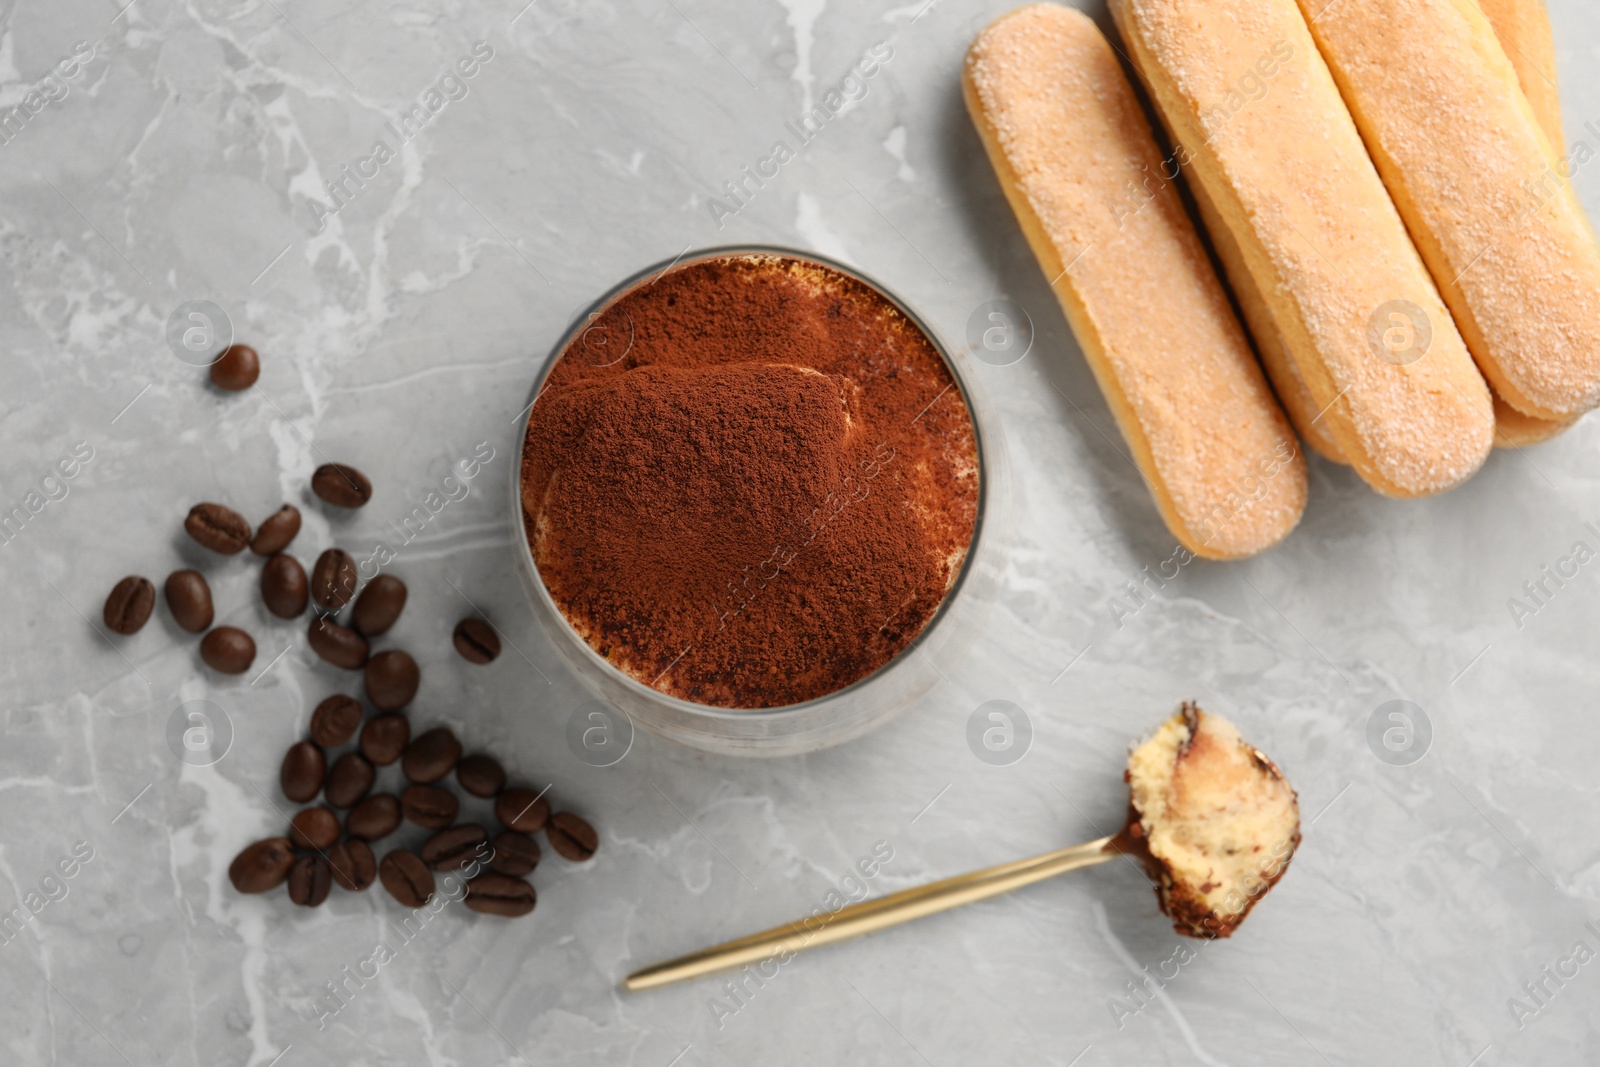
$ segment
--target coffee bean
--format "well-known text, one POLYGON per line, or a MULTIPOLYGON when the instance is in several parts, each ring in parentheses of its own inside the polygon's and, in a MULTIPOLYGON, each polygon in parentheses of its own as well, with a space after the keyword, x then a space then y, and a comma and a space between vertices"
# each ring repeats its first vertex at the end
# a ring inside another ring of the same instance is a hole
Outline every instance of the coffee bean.
POLYGON ((209 587, 204 577, 197 571, 189 569, 172 572, 167 578, 164 587, 164 595, 174 619, 181 628, 191 633, 201 633, 210 627, 214 619, 214 607, 209 587))
POLYGON ((360 704, 353 698, 343 694, 334 694, 323 700, 314 711, 310 721, 309 732, 314 741, 325 748, 337 747, 348 741, 355 733, 361 722, 362 713, 360 704))
POLYGON ((505 785, 506 772, 500 763, 492 757, 484 754, 475 754, 463 758, 456 767, 457 780, 465 791, 475 796, 487 798, 495 796, 505 785))
POLYGON ((453 871, 466 866, 475 860, 481 860, 487 853, 487 833, 482 826, 474 824, 463 824, 439 831, 425 841, 420 851, 422 860, 435 871, 453 871))
POLYGON ((317 468, 312 477, 311 484, 313 492, 320 498, 328 503, 345 508, 359 508, 370 500, 372 492, 371 482, 360 471, 350 466, 339 464, 326 464, 317 468))
POLYGON ((496 836, 491 843, 492 851, 490 867, 499 873, 516 876, 525 876, 532 873, 541 858, 541 851, 536 839, 513 831, 504 831, 496 836))
POLYGON ((404 850, 394 850, 385 855, 379 866, 379 877, 384 887, 397 902, 408 908, 418 908, 426 904, 434 893, 435 883, 433 874, 415 853, 404 850))
POLYGON ((256 646, 249 634, 233 626, 221 626, 210 631, 201 639, 200 654, 203 661, 214 670, 227 674, 241 674, 249 669, 256 655, 256 646))
POLYGON ((336 666, 351 670, 362 669, 368 657, 368 644, 365 638, 354 631, 335 622, 330 618, 319 615, 313 618, 308 629, 308 641, 313 651, 324 660, 336 666))
POLYGON ((494 660, 500 654, 500 643, 498 635, 488 623, 479 618, 469 617, 458 622, 453 634, 453 644, 462 657, 476 664, 486 664, 494 660))
POLYGON ((375 780, 375 771, 371 763, 357 752, 346 752, 337 759, 329 769, 324 789, 324 796, 330 804, 340 808, 350 808, 367 795, 375 780))
POLYGON ((325 550, 319 557, 314 566, 311 577, 310 590, 313 601, 321 608, 335 613, 341 610, 354 595, 357 583, 357 570, 354 558, 348 553, 336 547, 325 550))
POLYGON ((153 584, 143 577, 131 575, 119 581, 108 596, 103 609, 103 620, 108 629, 120 634, 131 635, 141 629, 149 618, 155 601, 155 592, 153 584))
POLYGON ((352 621, 354 629, 369 637, 380 635, 392 627, 402 612, 409 593, 404 582, 392 575, 380 574, 367 583, 354 605, 352 621))
POLYGON ((428 785, 410 785, 402 792, 400 802, 406 820, 423 827, 436 830, 448 827, 454 822, 459 811, 459 799, 446 788, 428 785))
POLYGON ((248 547, 256 555, 271 556, 283 551, 294 539, 301 527, 301 513, 294 506, 287 503, 261 523, 248 547))
POLYGON ((419 669, 414 659, 402 650, 386 650, 371 657, 366 664, 364 677, 366 696, 375 707, 385 710, 394 710, 405 706, 415 697, 420 679, 419 669))
POLYGON ((435 782, 446 776, 455 767, 461 756, 462 746, 451 730, 446 727, 436 727, 415 738, 406 748, 402 758, 402 771, 410 781, 425 784, 435 782))
POLYGON ((514 787, 502 791, 495 799, 495 816, 509 829, 526 834, 533 834, 544 828, 549 818, 550 808, 548 800, 531 789, 514 787))
POLYGON ((536 892, 534 887, 524 880, 501 873, 484 873, 467 881, 464 903, 468 909, 485 914, 507 917, 520 917, 533 911, 536 904, 536 892))
POLYGON ((225 391, 242 391, 251 387, 258 379, 260 371, 259 356, 251 346, 240 344, 232 344, 210 365, 210 378, 214 385, 225 391))
POLYGON ((238 513, 222 505, 208 502, 195 505, 189 512, 183 527, 193 539, 204 547, 221 554, 232 555, 242 551, 251 540, 251 531, 248 523, 238 513))
POLYGON ((405 749, 410 737, 409 723, 405 716, 398 714, 385 714, 369 719, 362 729, 359 747, 368 760, 378 766, 390 765, 400 758, 405 749))
POLYGON ((571 861, 580 862, 588 860, 596 851, 598 844, 598 835, 591 825, 579 816, 569 812, 559 812, 552 816, 546 829, 546 834, 551 846, 558 854, 571 861))
POLYGON ((293 745, 287 750, 280 769, 280 788, 286 798, 296 803, 305 803, 315 798, 322 788, 326 772, 326 758, 322 750, 311 741, 302 741, 293 745))
POLYGON ((345 840, 339 842, 328 852, 327 857, 334 882, 347 891, 360 892, 370 887, 376 879, 376 861, 372 850, 364 840, 345 840))
POLYGON ((367 841, 378 840, 391 834, 400 826, 402 818, 402 804, 393 794, 382 793, 368 796, 355 805, 349 812, 345 821, 346 831, 351 837, 367 841))
POLYGON ((308 601, 308 585, 306 573, 299 561, 290 555, 280 553, 269 557, 263 566, 260 578, 260 591, 264 604, 272 614, 281 618, 296 618, 304 612, 308 601))
POLYGON ((229 880, 239 893, 253 894, 265 892, 275 888, 284 882, 295 859, 292 844, 287 837, 276 837, 255 842, 241 851, 229 866, 229 880))
POLYGON ((292 818, 290 828, 290 839, 298 848, 321 851, 331 847, 339 840, 340 828, 338 817, 332 810, 324 806, 302 809, 292 818))
POLYGON ((320 905, 327 899, 332 883, 331 870, 326 859, 319 855, 302 855, 295 860, 288 875, 288 895, 293 903, 300 906, 315 907, 320 905))

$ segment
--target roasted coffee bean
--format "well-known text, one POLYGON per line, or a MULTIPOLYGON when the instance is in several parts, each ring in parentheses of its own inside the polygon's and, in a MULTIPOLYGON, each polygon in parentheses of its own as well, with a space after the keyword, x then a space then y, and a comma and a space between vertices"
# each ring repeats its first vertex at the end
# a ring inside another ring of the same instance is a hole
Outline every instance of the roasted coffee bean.
POLYGON ((447 789, 430 785, 410 785, 402 792, 400 800, 402 810, 406 819, 414 824, 430 829, 444 829, 454 823, 460 807, 459 799, 447 789))
POLYGON ((420 851, 421 857, 428 866, 437 871, 453 871, 466 866, 474 860, 481 860, 487 857, 487 833, 482 826, 475 824, 463 824, 439 831, 425 841, 420 851))
POLYGON ((452 771, 461 757, 462 745, 448 727, 436 727, 416 737, 406 748, 402 758, 402 770, 409 781, 426 784, 438 781, 452 771))
POLYGON ((258 354, 251 346, 234 343, 224 350, 210 366, 209 375, 214 385, 225 391, 243 391, 254 385, 259 376, 260 366, 258 354))
POLYGON ((332 883, 331 870, 327 861, 320 855, 302 855, 295 860, 288 874, 288 895, 293 903, 300 906, 315 907, 320 905, 327 899, 332 883))
POLYGON ((164 595, 173 618, 181 628, 191 633, 201 633, 208 629, 214 620, 214 609, 210 589, 204 577, 197 570, 185 569, 174 572, 168 576, 164 585, 164 595))
POLYGON ((340 808, 350 808, 367 795, 375 780, 375 771, 371 763, 357 752, 347 752, 337 758, 329 769, 324 788, 324 796, 329 803, 340 808))
POLYGON ((253 894, 265 892, 275 888, 284 882, 295 859, 292 843, 287 837, 276 837, 255 842, 241 851, 229 866, 229 880, 239 893, 253 894))
POLYGON ((494 870, 503 874, 521 877, 532 873, 540 860, 542 853, 536 839, 514 831, 504 831, 496 836, 491 843, 492 853, 489 866, 494 870))
POLYGON ((435 883, 433 874, 415 853, 404 850, 394 850, 385 855, 379 866, 379 877, 384 887, 397 902, 408 908, 417 908, 426 904, 434 893, 435 883))
POLYGON ((351 670, 362 669, 368 657, 368 644, 365 638, 354 631, 335 622, 330 618, 319 615, 313 618, 308 629, 308 641, 313 651, 324 660, 338 667, 351 670))
POLYGON ((328 503, 345 508, 359 508, 370 500, 372 492, 371 484, 364 474, 353 467, 341 464, 326 464, 317 468, 312 477, 311 484, 313 492, 320 498, 328 503))
POLYGON ((464 903, 468 909, 485 914, 507 917, 520 917, 533 911, 536 904, 536 892, 534 887, 523 879, 500 873, 483 873, 467 881, 464 903))
POLYGON ((410 737, 409 723, 405 716, 398 714, 385 714, 369 719, 362 729, 359 746, 362 753, 375 765, 386 766, 393 763, 400 758, 405 749, 410 737))
POLYGON ((301 513, 294 506, 287 503, 261 523, 248 547, 256 555, 271 556, 283 551, 294 539, 301 527, 301 513))
POLYGON ((320 851, 332 847, 339 839, 340 827, 337 815, 329 807, 320 806, 301 810, 291 820, 289 839, 299 848, 320 851))
POLYGON ((487 798, 495 796, 504 786, 506 779, 506 772, 500 763, 492 757, 484 754, 474 754, 461 759, 456 768, 456 776, 459 783, 466 792, 475 796, 487 798))
POLYGON ((414 659, 403 650, 386 650, 371 657, 366 664, 364 678, 366 695, 374 706, 383 710, 394 710, 409 704, 416 694, 420 679, 419 669, 414 659))
POLYGON ((308 600, 308 582, 304 569, 297 559, 287 554, 279 553, 268 558, 263 566, 260 577, 260 591, 264 604, 273 615, 282 618, 296 618, 305 611, 308 600))
POLYGON ((103 609, 103 620, 108 629, 120 634, 131 635, 141 629, 149 619, 155 600, 155 591, 152 582, 140 576, 130 575, 120 580, 108 596, 103 609))
POLYGON ((549 819, 550 807, 548 800, 531 789, 514 787, 502 791, 495 799, 495 815, 508 829, 527 834, 533 834, 544 828, 549 819))
POLYGON ((210 631, 201 639, 200 652, 202 660, 213 669, 224 674, 241 674, 249 669, 256 655, 256 644, 247 632, 232 626, 221 626, 210 631))
POLYGON ((328 853, 328 861, 334 882, 347 891, 360 892, 370 887, 376 879, 376 860, 370 846, 363 840, 345 840, 337 843, 328 853))
POLYGON ((310 721, 309 732, 314 741, 325 748, 337 747, 348 741, 355 733, 361 722, 362 713, 360 704, 352 697, 342 694, 334 694, 323 700, 314 711, 310 721))
POLYGON ((402 612, 409 593, 404 582, 392 575, 380 574, 367 583, 356 600, 352 615, 353 628, 369 637, 380 635, 392 627, 402 612))
POLYGON ((320 607, 331 612, 339 612, 354 595, 357 583, 357 569, 353 556, 337 547, 327 549, 319 556, 312 571, 310 587, 313 601, 320 607))
POLYGON ((552 816, 546 828, 546 835, 554 851, 566 859, 577 862, 587 861, 595 852, 598 845, 598 835, 591 825, 579 816, 569 812, 559 812, 552 816))
POLYGON ((469 617, 458 622, 453 634, 453 644, 462 657, 476 664, 486 664, 494 660, 500 653, 499 637, 491 626, 481 618, 469 617))
POLYGON ((204 547, 221 554, 232 555, 242 551, 251 540, 251 531, 248 523, 238 513, 222 505, 208 502, 196 505, 190 510, 183 526, 193 539, 204 547))
POLYGON ((314 799, 323 787, 326 771, 326 758, 321 748, 309 741, 301 741, 290 747, 287 751, 280 769, 280 787, 285 797, 294 803, 304 803, 314 799))
POLYGON ((349 812, 345 821, 346 831, 351 837, 367 841, 375 841, 387 836, 399 828, 402 820, 402 804, 393 794, 382 793, 368 796, 355 805, 349 812))

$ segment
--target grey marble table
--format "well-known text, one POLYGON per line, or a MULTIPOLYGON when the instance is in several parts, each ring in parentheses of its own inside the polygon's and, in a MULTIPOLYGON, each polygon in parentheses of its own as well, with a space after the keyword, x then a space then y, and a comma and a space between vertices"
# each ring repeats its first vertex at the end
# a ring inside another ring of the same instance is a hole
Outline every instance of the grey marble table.
MULTIPOLYGON (((1600 549, 1600 421, 1526 452, 1498 452, 1463 489, 1422 503, 1380 500, 1344 469, 1313 460, 1307 516, 1286 544, 1246 564, 1189 563, 1135 602, 1127 592, 1174 553, 1081 357, 1006 207, 960 102, 962 50, 1005 3, 648 2, 35 0, 0 4, 0 105, 25 109, 0 138, 0 506, 23 510, 0 544, 3 743, 0 748, 0 967, 0 1059, 9 1064, 1060 1064, 1571 1064, 1600 1062, 1599 591, 1589 562, 1558 584, 1545 578, 1582 543, 1600 549), (538 364, 575 312, 620 277, 689 249, 733 242, 781 243, 838 256, 887 281, 955 340, 984 302, 1007 297, 1031 313, 1036 344, 1020 363, 971 366, 1008 442, 1012 488, 1000 590, 983 636, 915 708, 864 740, 778 762, 710 757, 641 737, 621 763, 594 768, 567 748, 567 721, 587 696, 541 636, 515 580, 506 493, 515 420, 538 364), (412 601, 392 636, 424 669, 415 717, 445 722, 596 823, 605 841, 593 863, 543 862, 536 914, 510 925, 450 905, 408 935, 381 891, 305 910, 232 892, 225 868, 242 843, 281 830, 276 766, 316 700, 350 681, 305 653, 301 628, 263 614, 249 563, 208 560, 221 617, 258 635, 257 667, 236 681, 209 674, 163 611, 136 637, 111 641, 97 627, 104 594, 122 574, 163 575, 198 558, 179 530, 188 505, 208 498, 260 517, 286 499, 307 505, 302 557, 336 541, 361 555, 389 542, 412 601), (629 969, 807 912, 844 891, 859 858, 888 854, 863 889, 874 894, 1098 836, 1122 815, 1124 746, 1189 696, 1226 715, 1279 760, 1302 794, 1306 841, 1286 879, 1231 942, 1181 946, 1137 873, 1120 862, 789 963, 765 980, 620 994, 629 969), (220 395, 167 344, 168 318, 189 301, 211 301, 265 358, 256 390, 220 395), (1013 701, 1032 725, 1024 757, 1003 766, 978 759, 966 741, 969 716, 989 700, 1013 701), (358 464, 379 488, 371 506, 342 521, 311 505, 304 486, 324 456, 358 464), (471 667, 449 648, 450 623, 477 606, 514 645, 491 667, 471 667), (229 746, 216 762, 179 758, 187 706, 221 709, 229 746), (1410 701, 1412 744, 1396 755, 1368 736, 1390 726, 1391 701, 1410 701), (850 98, 802 144, 791 125, 834 91, 850 98), (469 484, 451 477, 481 444, 493 454, 469 484)), ((1600 9, 1554 0, 1568 137, 1600 149, 1600 9)), ((1591 213, 1600 213, 1600 172, 1581 166, 1573 178, 1591 213)))

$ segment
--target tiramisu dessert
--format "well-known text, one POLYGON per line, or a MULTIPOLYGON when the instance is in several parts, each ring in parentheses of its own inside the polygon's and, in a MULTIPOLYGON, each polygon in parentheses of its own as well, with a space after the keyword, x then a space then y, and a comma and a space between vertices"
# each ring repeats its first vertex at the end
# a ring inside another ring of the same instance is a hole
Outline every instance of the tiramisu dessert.
POLYGON ((973 421, 947 364, 922 330, 875 288, 826 265, 787 255, 740 253, 691 260, 620 294, 584 324, 561 353, 531 411, 522 459, 521 496, 525 528, 541 579, 567 622, 604 660, 646 686, 695 703, 742 709, 779 707, 818 698, 865 677, 887 663, 923 630, 959 576, 974 531, 979 501, 979 466, 973 421))

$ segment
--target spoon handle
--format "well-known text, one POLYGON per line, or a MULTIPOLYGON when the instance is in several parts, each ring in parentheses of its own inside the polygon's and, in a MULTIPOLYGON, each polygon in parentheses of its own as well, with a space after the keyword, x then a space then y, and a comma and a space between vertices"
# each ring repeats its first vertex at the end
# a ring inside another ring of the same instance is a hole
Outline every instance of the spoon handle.
POLYGON ((786 952, 791 953, 852 938, 991 897, 1073 870, 1116 859, 1115 837, 1105 838, 937 881, 846 907, 838 911, 806 918, 655 965, 626 977, 624 987, 631 991, 644 990, 740 966, 786 952))

